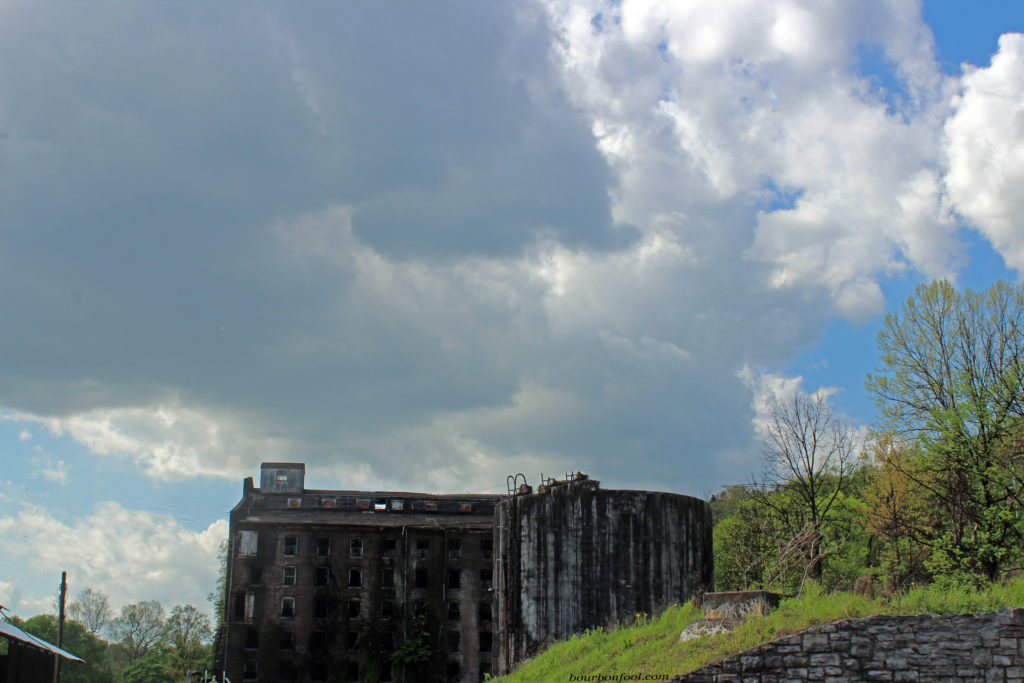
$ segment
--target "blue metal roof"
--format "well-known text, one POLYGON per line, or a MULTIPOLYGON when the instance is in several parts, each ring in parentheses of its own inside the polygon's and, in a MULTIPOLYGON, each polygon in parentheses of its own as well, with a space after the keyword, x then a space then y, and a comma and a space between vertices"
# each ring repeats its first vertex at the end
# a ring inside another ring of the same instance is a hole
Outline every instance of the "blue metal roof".
POLYGON ((72 661, 84 662, 84 660, 70 653, 37 637, 22 630, 14 625, 0 619, 0 635, 20 641, 27 644, 60 656, 72 661))

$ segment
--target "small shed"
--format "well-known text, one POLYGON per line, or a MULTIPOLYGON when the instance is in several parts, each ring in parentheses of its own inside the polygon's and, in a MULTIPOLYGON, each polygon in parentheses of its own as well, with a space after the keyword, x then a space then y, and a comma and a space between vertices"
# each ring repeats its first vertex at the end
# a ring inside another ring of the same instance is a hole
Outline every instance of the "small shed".
POLYGON ((53 679, 56 658, 61 657, 70 661, 84 662, 84 660, 58 647, 20 629, 12 624, 0 619, 0 637, 6 640, 8 646, 6 655, 0 655, 0 683, 36 683, 53 679))

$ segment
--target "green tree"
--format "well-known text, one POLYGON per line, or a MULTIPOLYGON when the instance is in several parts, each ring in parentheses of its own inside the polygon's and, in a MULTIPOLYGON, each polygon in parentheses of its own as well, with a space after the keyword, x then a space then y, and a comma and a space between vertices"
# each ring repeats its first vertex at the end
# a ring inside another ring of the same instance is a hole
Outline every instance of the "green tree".
POLYGON ((122 607, 119 617, 113 620, 111 627, 112 632, 117 641, 123 646, 128 655, 130 662, 134 662, 144 656, 152 646, 158 643, 163 631, 163 619, 164 609, 158 601, 143 601, 138 603, 127 604, 122 607))
MULTIPOLYGON (((106 642, 90 633, 79 623, 72 621, 65 621, 64 627, 62 649, 86 661, 82 663, 64 660, 61 665, 61 683, 114 683, 115 678, 106 665, 106 642)), ((23 630, 56 645, 58 627, 56 615, 39 615, 17 624, 23 630)))
POLYGON ((209 617, 192 605, 179 605, 174 608, 164 624, 163 633, 163 641, 169 647, 168 658, 172 669, 183 677, 189 671, 209 667, 209 650, 207 646, 212 636, 209 617))
POLYGON ((825 395, 796 392, 789 399, 775 401, 767 423, 764 444, 764 472, 761 483, 755 487, 754 504, 760 516, 772 520, 778 547, 778 573, 787 574, 799 565, 802 572, 801 580, 808 578, 820 580, 823 574, 828 526, 833 521, 836 502, 850 485, 850 478, 856 464, 854 449, 855 441, 852 429, 839 418, 825 395))
POLYGON ((212 606, 214 615, 213 634, 211 646, 211 665, 214 669, 219 670, 223 669, 224 657, 223 649, 226 630, 225 614, 227 589, 229 540, 225 538, 220 544, 218 552, 219 566, 217 583, 215 589, 207 596, 207 600, 212 606))
POLYGON ((775 547, 771 541, 776 535, 774 530, 766 527, 771 525, 772 520, 763 516, 755 505, 748 501, 736 509, 734 513, 722 519, 713 527, 714 576, 716 589, 720 591, 762 589, 767 567, 775 562, 775 547))
POLYGON ((995 284, 985 291, 960 293, 948 282, 938 281, 919 286, 898 312, 888 314, 878 337, 881 368, 865 382, 880 409, 883 429, 898 436, 918 438, 923 452, 920 471, 913 481, 926 491, 942 525, 935 531, 930 567, 937 576, 962 581, 972 577, 994 579, 1019 556, 1023 536, 1019 520, 1024 498, 1018 486, 1021 476, 1022 459, 1007 455, 1002 447, 1017 417, 1024 414, 1024 285, 995 284))
POLYGON ((184 678, 173 673, 173 663, 170 659, 166 650, 158 645, 148 649, 146 653, 124 669, 122 673, 122 683, 176 683, 184 678))

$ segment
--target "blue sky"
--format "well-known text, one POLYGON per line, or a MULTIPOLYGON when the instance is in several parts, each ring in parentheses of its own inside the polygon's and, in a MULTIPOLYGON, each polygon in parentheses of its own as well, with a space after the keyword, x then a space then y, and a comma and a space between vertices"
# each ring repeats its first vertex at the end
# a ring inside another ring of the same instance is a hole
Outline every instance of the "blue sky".
POLYGON ((881 320, 924 281, 945 276, 973 289, 1019 278, 1024 262, 1022 124, 1014 118, 1024 98, 1024 37, 1024 10, 1019 2, 790 2, 782 0, 677 3, 559 2, 355 6, 255 3, 244 16, 209 3, 109 3, 89 9, 0 1, 0 314, 5 323, 0 342, 0 602, 24 617, 47 609, 61 570, 69 570, 72 594, 88 586, 109 592, 116 605, 146 599, 206 605, 228 511, 262 460, 307 461, 309 487, 502 491, 506 474, 585 470, 608 486, 665 489, 704 496, 758 471, 757 423, 767 399, 787 391, 832 388, 835 405, 856 425, 869 425, 875 411, 863 387, 881 320))

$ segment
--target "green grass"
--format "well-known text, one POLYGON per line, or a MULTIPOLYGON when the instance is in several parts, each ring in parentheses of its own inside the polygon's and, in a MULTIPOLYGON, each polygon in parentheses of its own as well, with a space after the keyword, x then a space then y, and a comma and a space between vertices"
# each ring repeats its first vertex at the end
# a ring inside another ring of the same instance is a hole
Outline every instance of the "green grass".
POLYGON ((825 593, 814 584, 809 585, 802 596, 785 600, 767 617, 750 619, 731 633, 702 637, 683 643, 676 642, 687 623, 704 615, 692 603, 671 607, 657 617, 637 616, 635 623, 615 628, 596 628, 553 645, 509 675, 493 679, 502 683, 548 681, 569 681, 569 674, 582 675, 636 673, 677 675, 688 672, 706 664, 792 633, 840 619, 870 616, 874 614, 945 614, 990 611, 1004 607, 1024 606, 1024 577, 981 589, 944 589, 935 586, 917 587, 888 599, 871 599, 848 592, 825 593))

